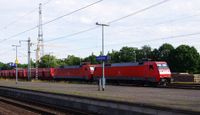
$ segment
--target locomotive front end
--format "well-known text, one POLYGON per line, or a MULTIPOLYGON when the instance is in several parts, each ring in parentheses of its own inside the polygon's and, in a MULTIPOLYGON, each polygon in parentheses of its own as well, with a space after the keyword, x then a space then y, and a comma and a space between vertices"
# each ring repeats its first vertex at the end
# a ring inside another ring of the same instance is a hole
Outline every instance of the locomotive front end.
POLYGON ((159 73, 160 79, 160 83, 158 84, 163 85, 165 86, 170 83, 171 79, 171 72, 166 62, 157 62, 157 65, 159 73))

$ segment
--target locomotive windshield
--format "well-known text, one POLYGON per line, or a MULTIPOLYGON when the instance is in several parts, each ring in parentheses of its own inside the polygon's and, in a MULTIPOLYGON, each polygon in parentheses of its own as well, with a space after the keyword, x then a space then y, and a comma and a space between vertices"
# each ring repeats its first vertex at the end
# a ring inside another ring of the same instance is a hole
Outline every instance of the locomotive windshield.
POLYGON ((165 63, 160 63, 156 65, 159 67, 157 68, 162 69, 168 69, 168 65, 165 63))

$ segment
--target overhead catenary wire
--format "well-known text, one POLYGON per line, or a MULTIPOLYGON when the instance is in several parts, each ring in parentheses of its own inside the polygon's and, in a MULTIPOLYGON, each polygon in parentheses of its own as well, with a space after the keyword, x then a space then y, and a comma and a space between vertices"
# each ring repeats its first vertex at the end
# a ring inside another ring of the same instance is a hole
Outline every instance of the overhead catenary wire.
POLYGON ((126 44, 139 43, 150 42, 162 40, 166 40, 167 38, 167 40, 177 38, 187 37, 191 36, 200 35, 200 32, 195 32, 197 33, 192 33, 177 35, 171 36, 158 38, 146 40, 140 41, 129 42, 131 41, 122 43, 114 44, 117 45, 122 44, 126 44))
POLYGON ((37 8, 36 8, 32 10, 22 16, 20 16, 20 17, 16 19, 4 26, 1 30, 5 29, 12 25, 13 25, 19 21, 21 21, 21 19, 31 14, 37 10, 37 8))
POLYGON ((42 24, 43 25, 45 25, 55 21, 64 17, 72 14, 87 8, 94 5, 99 3, 103 1, 104 0, 100 0, 95 2, 91 4, 90 4, 78 9, 63 15, 53 19, 42 24))
POLYGON ((183 17, 181 18, 174 19, 163 21, 152 24, 148 24, 141 26, 143 27, 139 26, 134 26, 134 28, 130 28, 125 30, 120 31, 116 31, 119 33, 120 32, 124 32, 128 30, 137 29, 143 29, 147 27, 150 27, 164 24, 171 23, 178 21, 180 22, 180 21, 191 18, 191 17, 195 17, 200 16, 200 15, 198 12, 197 14, 183 17))
MULTIPOLYGON (((20 20, 27 16, 35 12, 35 10, 36 12, 38 8, 34 8, 34 9, 30 11, 16 19, 12 21, 6 25, 1 28, 0 31, 2 34, 5 34, 3 31, 3 30, 8 28, 8 27, 13 25, 20 21, 22 21, 20 20)), ((49 1, 42 3, 45 5, 46 5, 52 1, 53 0, 47 0, 49 1)), ((24 33, 28 31, 22 31, 24 32, 20 32, 19 34, 12 35, 15 36, 16 36, 24 33)), ((3 39, 3 40, 0 41, 2 42, 6 40, 7 39, 3 39)), ((31 30, 33 29, 29 29, 29 31, 31 30)), ((3 35, 5 36, 7 35, 3 35)), ((11 37, 12 37, 12 36, 11 35, 11 37)))
MULTIPOLYGON (((141 13, 145 11, 160 5, 164 3, 170 1, 168 0, 163 0, 165 1, 158 2, 154 4, 151 5, 139 10, 133 12, 127 15, 113 20, 108 22, 107 24, 111 24, 115 22, 119 21, 125 18, 135 15, 139 13, 141 13)), ((67 35, 55 38, 45 41, 46 42, 55 41, 56 40, 65 38, 73 36, 87 32, 92 30, 98 28, 98 26, 95 26, 84 30, 80 30, 82 31, 77 32, 67 35)))
MULTIPOLYGON (((110 24, 116 22, 123 19, 137 14, 145 11, 157 6, 162 4, 170 0, 166 0, 159 2, 144 8, 139 10, 127 15, 111 21, 107 23, 110 24)), ((68 15, 70 15, 74 13, 84 9, 100 2, 104 0, 100 0, 98 1, 93 3, 81 8, 66 14, 58 17, 54 19, 44 23, 41 25, 45 25, 52 22, 64 17, 68 15)), ((63 36, 51 39, 52 40, 47 40, 46 42, 54 41, 59 39, 63 39, 64 38, 69 37, 80 34, 86 32, 90 31, 97 28, 97 26, 89 28, 88 29, 82 30, 78 32, 73 33, 68 35, 63 36)), ((0 43, 7 40, 22 34, 35 29, 36 28, 38 27, 36 26, 34 27, 33 27, 29 29, 22 32, 21 32, 9 37, 9 38, 4 39, 1 41, 0 42, 0 43)))
MULTIPOLYGON (((38 8, 34 8, 34 9, 30 11, 16 19, 4 26, 3 25, 3 29, 2 27, 1 30, 5 29, 14 24, 18 22, 18 21, 22 21, 20 20, 27 16, 38 10, 38 8)), ((46 5, 52 1, 53 0, 48 0, 48 1, 43 3, 43 6, 46 5)))
POLYGON ((127 15, 114 20, 108 22, 107 24, 109 25, 113 23, 117 22, 128 17, 138 14, 145 11, 155 7, 165 3, 171 0, 163 0, 165 1, 158 2, 149 6, 139 10, 135 12, 131 13, 127 15))
MULTIPOLYGON (((119 44, 123 44, 127 43, 125 44, 139 43, 148 42, 161 40, 175 38, 185 37, 189 36, 198 35, 200 34, 200 32, 196 32, 198 33, 193 33, 189 34, 179 35, 167 37, 157 38, 155 39, 142 41, 130 42, 126 43, 128 42, 121 43, 119 44)), ((81 34, 89 31, 93 30, 93 28, 95 29, 96 27, 97 29, 96 25, 95 27, 91 27, 91 28, 84 30, 82 30, 78 32, 74 33, 64 36, 61 37, 56 39, 55 38, 48 41, 52 41, 65 38, 68 37, 69 37, 81 34)), ((117 45, 120 43, 116 44, 107 44, 110 45, 117 45)), ((89 48, 83 48, 86 49, 91 49, 91 47, 89 48)), ((173 21, 174 20, 169 20, 169 22, 173 21)), ((114 21, 116 22, 120 21, 120 20, 116 20, 118 21, 114 21)), ((157 23, 160 24, 164 24, 162 23, 157 23)), ((123 19, 125 18, 120 19, 122 20, 123 19)), ((113 21, 112 23, 114 23, 113 21)), ((99 47, 101 47, 100 45, 99 47)))
POLYGON ((8 56, 6 54, 10 51, 14 50, 12 49, 4 48, 8 50, 2 50, 0 51, 4 51, 0 53, 1 57, 4 56, 8 56))
MULTIPOLYGON (((158 3, 151 5, 145 8, 139 10, 130 14, 117 19, 113 20, 107 23, 110 24, 111 24, 115 22, 119 21, 123 19, 137 14, 145 11, 149 9, 157 6, 169 1, 170 0, 166 0, 162 1, 158 3)), ((46 41, 47 42, 49 42, 65 38, 74 36, 80 34, 90 31, 94 29, 98 28, 98 26, 94 27, 93 27, 83 30, 82 30, 78 32, 63 36, 51 39, 46 41)), ((172 20, 164 21, 159 23, 155 23, 155 24, 149 26, 164 24, 165 23, 167 23, 173 21, 175 21, 185 19, 192 17, 199 16, 199 13, 196 13, 198 14, 188 16, 181 18, 172 20)), ((194 35, 199 33, 192 33, 191 35, 194 35)), ((191 34, 187 34, 189 35, 191 34)), ((178 37, 177 35, 176 37, 178 37)))
MULTIPOLYGON (((146 40, 138 41, 130 42, 132 41, 126 42, 117 43, 109 44, 104 45, 106 46, 111 46, 115 45, 130 44, 139 43, 150 42, 162 40, 178 38, 187 37, 191 36, 200 35, 200 32, 195 32, 197 33, 192 33, 179 35, 164 37, 158 38, 146 40)), ((102 47, 101 45, 97 45, 99 46, 95 46, 89 47, 81 48, 70 50, 67 51, 78 51, 88 49, 90 49, 102 47)))
POLYGON ((95 26, 84 30, 82 30, 78 32, 67 35, 55 38, 48 40, 44 41, 46 42, 49 42, 61 39, 73 36, 81 34, 95 29, 99 27, 97 26, 95 26))
MULTIPOLYGON (((45 25, 55 21, 62 18, 70 15, 77 12, 87 8, 94 5, 99 3, 103 1, 104 0, 101 0, 97 1, 85 6, 71 12, 63 15, 55 18, 49 21, 45 22, 42 24, 40 25, 45 25)), ((30 28, 19 33, 13 35, 0 41, 0 43, 13 38, 20 35, 35 29, 39 26, 35 26, 31 28, 30 28)))
MULTIPOLYGON (((150 42, 162 40, 171 39, 177 38, 188 37, 198 35, 200 35, 200 32, 195 32, 197 33, 191 33, 187 34, 177 35, 165 37, 158 38, 146 40, 138 41, 130 42, 132 41, 119 43, 110 44, 106 44, 106 46, 118 45, 125 44, 130 44, 139 43, 150 42)), ((70 51, 85 49, 94 48, 101 47, 101 45, 99 45, 99 46, 83 48, 71 50, 70 51)), ((53 48, 57 47, 59 46, 56 46, 53 48)), ((61 47, 64 48, 64 47, 65 46, 61 47)))

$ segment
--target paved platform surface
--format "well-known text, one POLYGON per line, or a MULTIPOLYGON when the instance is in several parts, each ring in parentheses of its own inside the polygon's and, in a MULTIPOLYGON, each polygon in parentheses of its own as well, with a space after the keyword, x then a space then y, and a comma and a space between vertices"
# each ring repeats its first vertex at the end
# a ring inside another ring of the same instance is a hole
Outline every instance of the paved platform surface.
POLYGON ((159 88, 144 87, 122 86, 115 86, 107 85, 105 91, 98 91, 98 87, 97 85, 77 84, 61 83, 43 82, 20 82, 16 85, 14 80, 0 80, 0 86, 6 86, 18 88, 37 90, 42 91, 58 93, 65 94, 69 94, 82 96, 99 98, 104 99, 123 101, 127 102, 136 103, 141 103, 153 105, 157 106, 175 108, 189 110, 196 111, 200 112, 200 90, 171 89, 159 88))

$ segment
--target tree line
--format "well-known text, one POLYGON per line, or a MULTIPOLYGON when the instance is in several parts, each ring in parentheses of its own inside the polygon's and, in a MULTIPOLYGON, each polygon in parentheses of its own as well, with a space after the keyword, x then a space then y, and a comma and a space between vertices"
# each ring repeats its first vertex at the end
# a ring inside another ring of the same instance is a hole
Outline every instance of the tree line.
MULTIPOLYGON (((142 60, 143 59, 150 59, 153 61, 166 61, 172 72, 181 72, 196 73, 200 73, 200 56, 196 49, 192 46, 185 45, 181 45, 175 48, 170 44, 166 43, 162 45, 157 49, 152 49, 150 46, 146 45, 139 49, 135 47, 122 47, 119 51, 113 50, 111 51, 106 54, 112 58, 106 63, 112 63, 131 62, 138 62, 142 60)), ((44 55, 38 63, 38 66, 42 68, 43 66, 44 68, 51 67, 61 67, 75 65, 79 65, 83 62, 89 62, 92 64, 98 64, 102 62, 96 60, 97 55, 96 55, 92 54, 84 58, 82 58, 72 55, 68 55, 66 58, 62 59, 57 59, 55 56, 51 55, 44 55)), ((8 64, 0 63, 0 68, 3 69, 13 69, 13 67, 10 67, 8 64)), ((23 68, 27 67, 27 64, 19 64, 19 67, 23 68)), ((33 61, 32 63, 32 67, 35 67, 35 63, 33 61)))

